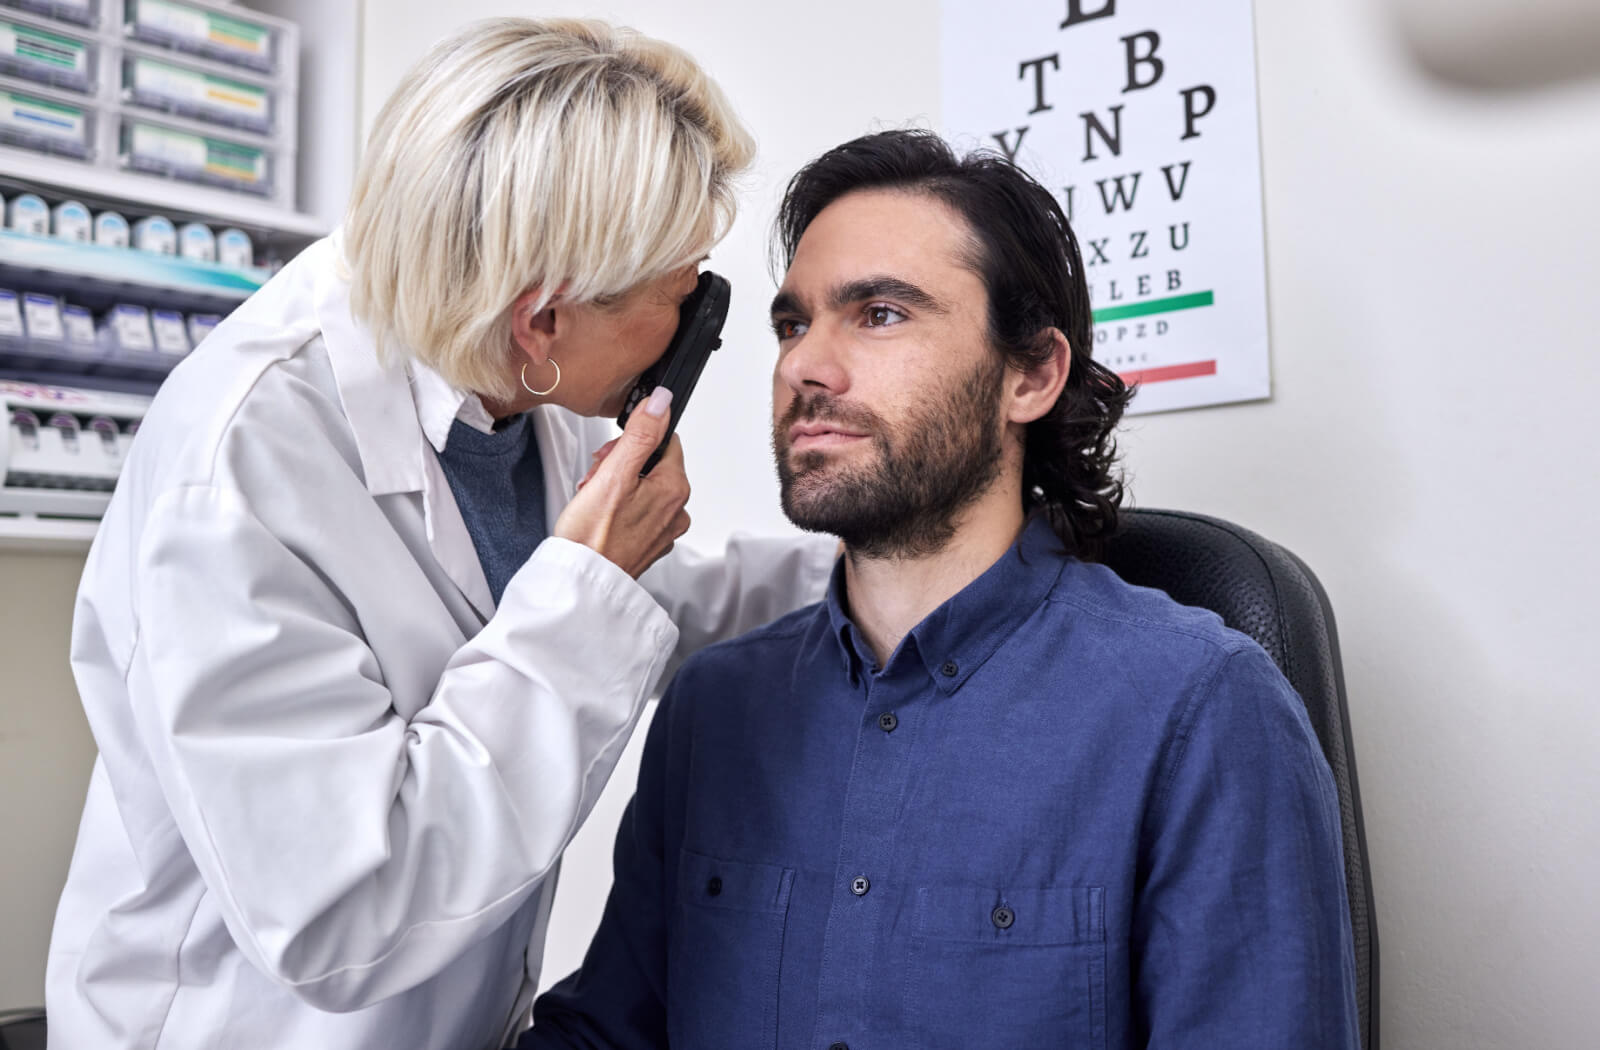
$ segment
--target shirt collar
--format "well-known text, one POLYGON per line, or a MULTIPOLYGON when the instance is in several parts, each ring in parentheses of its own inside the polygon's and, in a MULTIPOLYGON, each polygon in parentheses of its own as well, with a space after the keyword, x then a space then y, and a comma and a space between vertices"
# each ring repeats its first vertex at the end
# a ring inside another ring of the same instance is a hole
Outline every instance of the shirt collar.
POLYGON ((859 635, 845 610, 846 572, 847 557, 837 557, 831 572, 825 599, 825 604, 832 631, 832 636, 837 644, 844 672, 854 681, 858 673, 858 665, 870 666, 870 656, 864 639, 858 647, 856 640, 859 635))
MULTIPOLYGON (((946 695, 955 692, 1036 609, 1051 590, 1068 559, 1045 516, 1039 513, 1028 520, 1015 543, 990 568, 924 618, 898 646, 884 669, 888 672, 915 659, 937 688, 946 695)), ((845 559, 840 557, 833 571, 825 603, 846 674, 854 678, 862 666, 871 666, 870 651, 845 609, 845 559)))
POLYGON ((436 452, 444 452, 453 423, 458 419, 482 433, 492 433, 495 421, 476 395, 452 386, 434 370, 413 359, 410 363, 411 384, 419 421, 428 440, 436 452))

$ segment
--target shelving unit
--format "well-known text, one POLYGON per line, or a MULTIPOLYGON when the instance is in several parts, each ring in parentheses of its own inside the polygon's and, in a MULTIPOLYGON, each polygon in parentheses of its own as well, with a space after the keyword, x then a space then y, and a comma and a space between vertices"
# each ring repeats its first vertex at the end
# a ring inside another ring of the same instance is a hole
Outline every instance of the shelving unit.
POLYGON ((98 525, 98 521, 74 518, 42 517, 32 515, 10 516, 0 514, 0 550, 29 553, 55 553, 78 552, 87 550, 94 538, 98 525))
POLYGON ((226 313, 267 282, 271 271, 259 268, 237 269, 210 262, 28 235, 0 229, 0 286, 26 285, 35 290, 61 294, 74 293, 89 306, 101 307, 130 296, 151 305, 179 308, 194 306, 226 313))
MULTIPOLYGON (((342 213, 356 158, 358 42, 362 0, 252 0, 238 5, 212 0, 0 0, 0 52, 7 24, 43 40, 37 49, 62 72, 33 80, 16 64, 0 60, 0 107, 9 93, 30 99, 9 123, 0 115, 0 193, 8 199, 27 191, 53 202, 76 199, 94 212, 117 211, 131 221, 157 213, 174 221, 238 228, 251 236, 258 266, 242 269, 170 256, 0 231, 0 288, 49 294, 100 312, 124 301, 187 313, 224 315, 263 284, 277 267, 333 228, 342 213), (269 185, 208 184, 174 177, 171 170, 188 162, 193 139, 159 140, 153 157, 133 158, 126 147, 134 123, 263 152, 272 168, 269 185), (265 28, 257 62, 227 51, 235 22, 245 38, 251 25, 265 28), (49 125, 64 147, 44 148, 26 132, 28 121, 49 125), (193 32, 198 25, 222 26, 220 52, 193 32), (75 134, 85 143, 81 154, 71 147, 75 134)), ((67 386, 108 387, 143 378, 150 389, 173 361, 154 354, 121 354, 93 349, 77 352, 0 337, 0 377, 67 386)), ((85 550, 95 531, 93 501, 62 493, 63 499, 0 500, 0 550, 85 550)))

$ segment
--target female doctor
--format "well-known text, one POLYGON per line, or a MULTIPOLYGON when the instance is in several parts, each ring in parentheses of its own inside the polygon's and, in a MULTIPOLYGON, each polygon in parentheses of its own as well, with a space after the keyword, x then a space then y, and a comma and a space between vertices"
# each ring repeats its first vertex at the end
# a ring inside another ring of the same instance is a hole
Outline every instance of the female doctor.
POLYGON ((494 20, 439 44, 405 79, 376 121, 342 233, 308 248, 224 322, 163 386, 144 422, 83 574, 71 645, 77 685, 100 750, 52 939, 46 985, 53 1048, 496 1048, 522 1025, 536 983, 559 857, 597 798, 646 701, 675 657, 821 596, 834 544, 737 543, 716 563, 664 556, 687 527, 687 484, 677 441, 648 478, 638 468, 666 431, 665 398, 654 395, 579 489, 633 380, 665 349, 700 261, 732 220, 730 178, 749 162, 753 146, 720 92, 680 50, 593 22, 494 20))

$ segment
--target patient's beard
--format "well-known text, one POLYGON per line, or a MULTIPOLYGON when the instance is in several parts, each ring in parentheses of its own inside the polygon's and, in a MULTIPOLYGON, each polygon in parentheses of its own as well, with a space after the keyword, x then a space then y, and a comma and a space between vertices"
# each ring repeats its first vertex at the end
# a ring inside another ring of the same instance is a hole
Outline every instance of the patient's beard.
POLYGON ((773 441, 784 513, 799 528, 839 536, 854 555, 875 558, 915 558, 941 552, 956 533, 961 512, 977 500, 999 476, 1002 450, 999 404, 1004 374, 1004 364, 988 359, 970 374, 912 410, 901 424, 892 427, 876 414, 823 393, 797 399, 774 428, 773 441), (868 433, 875 455, 868 466, 829 466, 827 452, 815 450, 790 455, 788 433, 791 426, 803 420, 831 421, 868 433))

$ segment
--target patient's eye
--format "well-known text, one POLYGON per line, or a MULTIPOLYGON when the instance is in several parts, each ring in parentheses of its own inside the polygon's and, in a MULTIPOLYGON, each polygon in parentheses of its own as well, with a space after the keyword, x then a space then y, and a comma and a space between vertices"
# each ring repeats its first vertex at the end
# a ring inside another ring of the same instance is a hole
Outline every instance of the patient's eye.
POLYGON ((807 331, 809 326, 806 322, 791 318, 773 318, 772 327, 775 335, 780 342, 799 337, 807 331))
POLYGON ((883 327, 899 323, 907 319, 906 315, 896 308, 880 303, 870 304, 865 309, 865 318, 868 327, 883 327))

